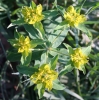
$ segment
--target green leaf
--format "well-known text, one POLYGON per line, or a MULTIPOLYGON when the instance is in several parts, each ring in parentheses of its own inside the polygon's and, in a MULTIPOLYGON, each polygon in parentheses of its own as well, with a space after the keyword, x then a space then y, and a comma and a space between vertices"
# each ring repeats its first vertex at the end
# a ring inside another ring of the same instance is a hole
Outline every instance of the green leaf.
POLYGON ((56 66, 58 59, 58 55, 54 56, 56 57, 53 57, 50 63, 51 68, 53 71, 56 67, 56 66))
POLYGON ((39 99, 42 98, 44 93, 45 89, 42 83, 38 84, 37 85, 38 92, 39 98, 39 99))
POLYGON ((31 44, 34 45, 39 45, 44 43, 45 42, 41 39, 33 39, 32 41, 31 39, 31 44))
POLYGON ((67 26, 67 23, 65 19, 64 21, 62 21, 59 25, 58 24, 54 30, 57 30, 67 26))
POLYGON ((15 39, 19 39, 21 35, 21 34, 15 31, 14 34, 15 39))
POLYGON ((91 46, 87 46, 89 47, 82 47, 81 49, 84 54, 88 56, 90 54, 91 50, 91 46))
POLYGON ((68 65, 68 63, 70 60, 70 55, 67 51, 67 49, 63 48, 61 48, 59 52, 60 52, 59 57, 59 62, 61 62, 63 64, 68 65))
POLYGON ((88 7, 97 6, 95 5, 99 4, 98 0, 96 3, 96 1, 92 2, 88 2, 90 1, 84 3, 84 7, 88 7))
POLYGON ((9 39, 6 41, 10 42, 10 43, 13 47, 13 44, 17 44, 17 41, 14 39, 9 39))
POLYGON ((22 54, 21 60, 21 64, 27 66, 29 65, 31 60, 32 54, 32 52, 30 52, 27 57, 24 52, 24 54, 22 54))
POLYGON ((73 48, 69 45, 65 43, 64 44, 64 45, 67 49, 68 53, 71 54, 73 53, 73 48))
MULTIPOLYGON (((83 74, 86 74, 86 70, 84 65, 81 65, 79 69, 80 71, 83 71, 83 74)), ((76 68, 77 69, 78 71, 78 68, 76 68)))
POLYGON ((68 28, 64 28, 59 30, 58 30, 50 34, 48 40, 52 43, 52 47, 55 48, 59 46, 64 40, 68 32, 68 28))
POLYGON ((92 40, 92 36, 93 36, 91 32, 88 30, 88 32, 87 36, 88 36, 90 40, 92 40))
POLYGON ((86 71, 85 66, 81 66, 81 71, 83 71, 83 74, 86 74, 86 71))
POLYGON ((95 6, 93 6, 89 12, 93 12, 92 11, 99 7, 99 2, 97 2, 95 6))
POLYGON ((72 71, 74 69, 73 65, 72 67, 70 63, 69 65, 66 65, 65 68, 60 71, 59 76, 60 76, 72 71))
POLYGON ((46 10, 48 11, 43 11, 42 14, 44 15, 44 19, 50 19, 58 15, 59 14, 58 11, 54 10, 46 10))
MULTIPOLYGON (((76 44, 75 40, 72 36, 68 34, 66 37, 67 41, 69 41, 69 45, 72 47, 76 47, 77 44, 76 44)), ((76 34, 75 39, 77 35, 78 34, 76 34)), ((74 33, 74 32, 73 31, 73 33, 74 33)))
POLYGON ((30 6, 32 9, 36 8, 36 5, 33 0, 30 4, 30 6))
POLYGON ((43 51, 39 51, 39 53, 37 49, 37 52, 35 49, 32 53, 32 60, 40 60, 41 55, 43 51))
POLYGON ((48 59, 47 54, 46 52, 45 52, 43 52, 41 56, 41 65, 47 63, 47 57, 48 59))
POLYGON ((99 21, 85 21, 84 24, 99 24, 99 21))
POLYGON ((86 28, 84 24, 78 24, 80 25, 76 26, 76 28, 87 34, 88 33, 88 29, 86 28))
POLYGON ((23 18, 19 18, 19 19, 12 21, 12 23, 6 28, 9 28, 16 25, 24 25, 25 23, 23 18))
POLYGON ((65 12, 65 11, 64 7, 57 5, 57 9, 62 15, 63 17, 65 12))
POLYGON ((34 25, 25 24, 24 27, 27 32, 28 32, 29 36, 33 39, 38 39, 39 38, 38 33, 38 31, 32 26, 34 25))
POLYGON ((95 74, 99 74, 99 64, 98 66, 94 66, 90 71, 91 76, 92 75, 95 74))
POLYGON ((60 90, 64 90, 65 88, 65 86, 58 81, 60 80, 54 80, 53 83, 53 89, 60 90))
POLYGON ((10 52, 12 51, 8 52, 7 59, 11 61, 11 62, 15 62, 20 60, 21 58, 21 54, 14 51, 15 52, 10 52))
POLYGON ((34 26, 38 31, 41 35, 41 38, 43 36, 44 37, 45 32, 43 26, 41 22, 38 22, 34 24, 34 26))
POLYGON ((38 67, 33 66, 35 67, 29 67, 21 65, 20 65, 16 67, 18 68, 17 69, 20 73, 31 76, 33 74, 38 71, 38 67))
MULTIPOLYGON (((69 89, 65 88, 64 93, 65 91, 67 95, 67 93, 75 98, 77 98, 79 100, 85 100, 83 98, 76 93, 69 89)), ((86 100, 87 100, 87 99, 86 98, 86 100)))
POLYGON ((19 8, 15 9, 14 11, 12 11, 10 16, 12 16, 16 14, 21 11, 21 8, 19 8))

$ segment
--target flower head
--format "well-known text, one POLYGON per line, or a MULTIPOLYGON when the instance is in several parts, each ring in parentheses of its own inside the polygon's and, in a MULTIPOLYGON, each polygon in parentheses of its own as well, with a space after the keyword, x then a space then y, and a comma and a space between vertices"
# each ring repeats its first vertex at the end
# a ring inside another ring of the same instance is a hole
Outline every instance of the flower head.
POLYGON ((78 13, 76 11, 73 6, 69 6, 67 9, 67 12, 64 13, 64 17, 66 21, 67 21, 70 26, 78 26, 79 24, 84 22, 85 20, 86 22, 86 18, 85 15, 78 13))
POLYGON ((18 38, 20 39, 15 39, 14 42, 13 46, 17 48, 18 49, 18 53, 22 53, 23 54, 24 52, 25 56, 28 56, 29 52, 31 52, 31 50, 29 50, 33 47, 32 46, 31 42, 28 36, 26 38, 22 35, 18 38))
POLYGON ((41 4, 39 5, 35 8, 33 9, 30 7, 26 7, 26 6, 22 8, 22 12, 24 19, 25 22, 29 24, 35 24, 36 22, 40 22, 44 17, 44 15, 42 15, 42 8, 41 4))
POLYGON ((36 71, 30 78, 35 84, 39 84, 42 83, 44 87, 48 89, 49 90, 51 90, 53 86, 53 80, 57 79, 58 75, 58 73, 50 69, 50 66, 47 64, 42 65, 39 69, 37 73, 36 71))
POLYGON ((81 66, 87 63, 89 61, 87 59, 89 58, 82 52, 80 48, 78 48, 74 50, 73 54, 71 54, 71 59, 74 65, 77 69, 82 70, 81 66))

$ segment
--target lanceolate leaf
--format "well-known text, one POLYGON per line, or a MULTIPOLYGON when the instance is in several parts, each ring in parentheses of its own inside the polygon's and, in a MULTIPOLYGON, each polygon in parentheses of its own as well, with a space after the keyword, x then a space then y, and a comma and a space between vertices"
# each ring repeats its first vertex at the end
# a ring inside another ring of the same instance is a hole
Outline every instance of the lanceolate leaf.
POLYGON ((47 61, 48 57, 46 52, 43 52, 41 56, 41 65, 47 63, 47 61))
POLYGON ((67 49, 68 53, 71 54, 73 53, 73 48, 69 45, 65 43, 64 44, 64 45, 67 49))
POLYGON ((87 46, 89 47, 83 47, 82 50, 83 53, 88 56, 90 54, 91 50, 91 46, 87 46))
POLYGON ((33 1, 30 3, 30 7, 34 9, 36 6, 36 5, 33 1))
POLYGON ((88 21, 84 22, 84 24, 98 24, 99 22, 99 21, 88 21))
POLYGON ((66 26, 67 23, 65 19, 64 21, 62 21, 59 25, 58 24, 54 30, 57 30, 62 28, 66 26))
POLYGON ((39 98, 39 99, 42 98, 44 93, 45 89, 42 83, 38 84, 37 85, 38 92, 39 98))
POLYGON ((8 43, 9 41, 12 46, 18 42, 14 39, 10 39, 9 38, 8 43))
POLYGON ((45 42, 41 39, 33 39, 32 41, 31 39, 31 44, 35 45, 39 45, 44 43, 45 42))
POLYGON ((20 18, 16 20, 11 23, 7 28, 9 28, 16 25, 21 25, 25 24, 24 19, 22 18, 20 18))
POLYGON ((51 68, 53 71, 56 67, 56 66, 58 59, 58 55, 57 55, 54 57, 53 58, 50 63, 51 68))
POLYGON ((74 69, 73 65, 72 67, 70 63, 69 65, 65 66, 65 68, 64 68, 60 71, 59 76, 60 76, 72 71, 74 69))
POLYGON ((91 12, 97 8, 99 7, 99 2, 97 2, 95 6, 94 5, 90 11, 91 12))
POLYGON ((82 72, 83 70, 83 74, 86 74, 86 70, 84 65, 82 66, 81 67, 82 72))
POLYGON ((43 36, 44 37, 45 32, 43 26, 41 22, 37 22, 37 24, 36 22, 34 26, 38 31, 40 35, 41 32, 41 38, 43 36))
POLYGON ((80 25, 76 26, 76 28, 87 34, 88 32, 87 26, 86 28, 84 24, 78 24, 80 25))
POLYGON ((27 66, 28 66, 31 60, 32 54, 32 53, 31 51, 28 55, 27 57, 25 54, 22 54, 21 60, 21 64, 27 66))
POLYGON ((34 66, 35 67, 30 67, 19 65, 21 66, 17 66, 17 69, 20 73, 31 76, 33 74, 38 71, 38 68, 34 66))
POLYGON ((85 100, 83 98, 71 90, 67 89, 64 90, 64 91, 72 96, 76 97, 78 100, 85 100))
POLYGON ((42 12, 44 16, 44 19, 49 19, 53 18, 53 17, 58 15, 58 11, 54 10, 50 10, 42 12))
POLYGON ((65 86, 58 81, 60 80, 56 80, 54 81, 53 82, 53 89, 60 90, 64 90, 65 88, 65 86))
POLYGON ((68 28, 63 28, 61 29, 56 31, 49 35, 49 36, 48 40, 52 43, 52 47, 55 48, 57 47, 62 43, 66 36, 68 32, 68 28))
POLYGON ((9 52, 7 56, 7 59, 11 61, 11 62, 15 62, 20 60, 21 58, 21 54, 20 54, 16 52, 9 52))
POLYGON ((35 39, 39 38, 38 33, 38 31, 32 26, 34 25, 25 24, 24 27, 27 32, 28 32, 29 36, 33 39, 35 39))
POLYGON ((21 34, 15 31, 14 34, 15 39, 19 39, 21 35, 21 34))
POLYGON ((65 9, 61 6, 57 5, 57 8, 59 12, 63 15, 64 15, 65 11, 65 9))

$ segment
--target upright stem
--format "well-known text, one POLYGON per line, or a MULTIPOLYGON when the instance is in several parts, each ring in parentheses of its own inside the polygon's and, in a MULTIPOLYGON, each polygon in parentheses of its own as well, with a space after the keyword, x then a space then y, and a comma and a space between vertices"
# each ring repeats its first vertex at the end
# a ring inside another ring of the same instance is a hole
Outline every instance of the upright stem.
POLYGON ((79 40, 79 36, 78 38, 79 30, 75 30, 75 37, 76 47, 78 47, 79 43, 78 44, 79 40))
MULTIPOLYGON (((75 73, 76 78, 76 82, 79 95, 81 96, 82 94, 81 93, 80 84, 79 71, 79 70, 75 68, 74 72, 75 70, 74 74, 75 73)), ((77 48, 79 44, 79 40, 78 33, 79 35, 79 30, 75 30, 75 36, 76 46, 77 48)))
POLYGON ((80 86, 80 80, 79 75, 79 71, 80 70, 76 69, 74 71, 76 78, 76 82, 79 95, 82 96, 80 86))

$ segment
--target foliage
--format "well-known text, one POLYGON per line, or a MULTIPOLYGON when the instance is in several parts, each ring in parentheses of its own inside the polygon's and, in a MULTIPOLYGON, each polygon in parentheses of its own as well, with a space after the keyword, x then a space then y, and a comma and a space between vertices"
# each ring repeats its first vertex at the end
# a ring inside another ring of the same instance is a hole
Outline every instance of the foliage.
MULTIPOLYGON (((46 4, 46 7, 42 1, 38 1, 42 3, 38 5, 33 1, 31 1, 30 4, 23 0, 24 4, 16 0, 17 8, 15 11, 11 11, 10 17, 17 16, 17 18, 10 18, 11 23, 7 26, 9 31, 13 27, 15 31, 10 33, 11 37, 10 38, 9 33, 7 37, 8 41, 11 45, 11 49, 8 50, 7 55, 7 59, 11 62, 17 62, 16 68, 18 72, 19 78, 23 77, 24 80, 19 79, 27 86, 23 89, 31 88, 33 92, 37 95, 36 99, 30 96, 29 100, 34 100, 39 99, 44 100, 53 99, 58 100, 56 99, 63 100, 67 99, 76 100, 98 100, 99 96, 98 90, 99 88, 98 83, 99 83, 98 79, 99 77, 98 72, 99 74, 99 64, 98 59, 99 53, 97 53, 99 49, 93 47, 93 45, 97 46, 94 41, 98 40, 97 35, 99 34, 97 30, 90 28, 93 27, 97 28, 98 22, 98 18, 90 18, 91 14, 96 11, 99 6, 99 2, 93 2, 85 0, 85 1, 81 0, 77 0, 77 4, 71 0, 73 2, 67 2, 67 0, 63 0, 64 3, 59 2, 61 1, 55 0, 56 1, 50 0, 49 3, 51 4, 46 4)), ((7 12, 7 5, 4 11, 3 5, 1 7, 2 11, 2 15, 7 12)), ((28 90, 26 95, 30 95, 28 90)), ((4 5, 2 1, 1 4, 4 5)))

